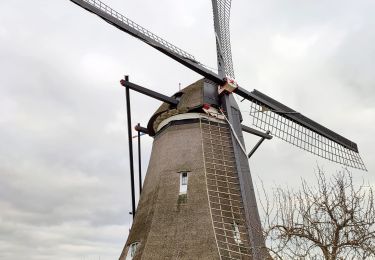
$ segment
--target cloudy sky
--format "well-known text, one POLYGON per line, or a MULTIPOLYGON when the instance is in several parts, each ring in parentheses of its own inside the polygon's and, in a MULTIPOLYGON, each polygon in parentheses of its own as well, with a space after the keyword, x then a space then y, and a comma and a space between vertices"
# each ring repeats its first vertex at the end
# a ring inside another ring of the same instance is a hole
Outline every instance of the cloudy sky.
MULTIPOLYGON (((118 83, 124 74, 129 74, 132 81, 170 95, 177 91, 180 82, 183 86, 198 80, 199 76, 141 42, 134 39, 66 0, 0 1, 0 259, 67 259, 72 260, 117 259, 126 240, 130 222, 130 193, 125 115, 124 89, 118 83)), ((374 186, 375 85, 375 18, 374 14, 375 2, 371 0, 348 1, 344 0, 269 0, 263 1, 233 0, 231 29, 234 65, 237 81, 249 90, 256 88, 356 142, 369 172, 352 171, 358 184, 363 180, 374 186)), ((211 2, 207 0, 176 1, 128 0, 107 0, 106 2, 125 15, 192 54, 200 61, 211 67, 216 67, 211 2)), ((262 178, 267 188, 276 185, 297 186, 301 177, 313 180, 315 167, 320 164, 329 174, 338 171, 341 167, 301 151, 276 139, 265 142, 251 160, 252 172, 257 185, 262 178)), ((138 122, 144 125, 160 103, 132 92, 134 124, 138 122)), ((144 170, 151 150, 152 138, 143 137, 144 170)), ((247 144, 250 148, 257 139, 247 137, 247 144)), ((243 112, 248 124, 250 120, 243 112)))

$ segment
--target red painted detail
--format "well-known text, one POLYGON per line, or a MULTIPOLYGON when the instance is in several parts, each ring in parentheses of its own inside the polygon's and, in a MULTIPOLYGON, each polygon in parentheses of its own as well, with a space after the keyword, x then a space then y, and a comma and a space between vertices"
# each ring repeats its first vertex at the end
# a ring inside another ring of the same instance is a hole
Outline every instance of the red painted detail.
POLYGON ((121 79, 120 82, 121 85, 125 87, 125 82, 127 82, 123 79, 121 79))
POLYGON ((208 110, 211 106, 208 104, 204 104, 203 106, 203 110, 204 109, 208 110))

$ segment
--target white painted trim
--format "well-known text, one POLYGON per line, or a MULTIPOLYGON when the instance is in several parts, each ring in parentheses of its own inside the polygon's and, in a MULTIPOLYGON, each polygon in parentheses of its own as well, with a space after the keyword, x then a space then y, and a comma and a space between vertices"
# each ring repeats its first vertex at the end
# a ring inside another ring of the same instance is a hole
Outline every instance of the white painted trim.
POLYGON ((199 119, 203 118, 208 120, 211 121, 221 123, 225 123, 225 121, 214 118, 209 116, 205 114, 199 113, 182 113, 184 114, 180 114, 172 116, 166 119, 159 123, 159 124, 156 131, 157 132, 163 127, 167 125, 169 123, 173 121, 178 121, 188 119, 199 119))

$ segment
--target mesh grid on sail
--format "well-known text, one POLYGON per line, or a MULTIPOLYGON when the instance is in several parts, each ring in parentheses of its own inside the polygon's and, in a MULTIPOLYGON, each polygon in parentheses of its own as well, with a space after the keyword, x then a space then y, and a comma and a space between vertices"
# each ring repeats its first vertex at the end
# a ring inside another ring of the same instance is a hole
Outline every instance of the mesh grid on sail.
POLYGON ((188 59, 197 63, 194 56, 179 48, 171 43, 156 35, 150 31, 135 22, 131 20, 126 17, 99 0, 81 0, 84 2, 92 6, 109 15, 114 19, 118 20, 135 30, 135 34, 139 34, 143 36, 146 40, 148 38, 153 40, 167 49, 171 52, 179 55, 184 58, 188 59))
POLYGON ((234 78, 234 72, 232 58, 230 39, 230 31, 229 26, 230 20, 230 16, 231 0, 212 0, 214 10, 213 11, 214 15, 215 27, 215 32, 217 36, 218 46, 219 44, 219 50, 218 50, 221 54, 224 64, 224 69, 226 76, 231 76, 229 77, 234 78))
MULTIPOLYGON (((277 137, 302 149, 329 160, 343 165, 367 171, 367 170, 358 152, 328 138, 294 121, 283 115, 283 111, 276 111, 253 99, 250 106, 250 116, 252 117, 253 125, 265 131, 269 130, 273 136, 277 137)), ((285 116, 289 113, 295 113, 300 114, 297 112, 290 112, 286 111, 285 116)))

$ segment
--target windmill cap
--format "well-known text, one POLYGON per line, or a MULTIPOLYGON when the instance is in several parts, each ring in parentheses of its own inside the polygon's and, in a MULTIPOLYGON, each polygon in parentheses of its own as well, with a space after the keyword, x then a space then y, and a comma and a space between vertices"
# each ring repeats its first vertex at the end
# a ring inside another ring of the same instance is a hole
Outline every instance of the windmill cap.
MULTIPOLYGON (((167 103, 163 103, 156 111, 150 119, 148 123, 147 128, 151 136, 153 136, 156 134, 159 124, 166 119, 172 116, 185 113, 194 112, 199 112, 204 105, 210 105, 205 99, 205 94, 204 87, 207 80, 201 79, 190 85, 182 89, 178 92, 173 95, 174 98, 179 99, 179 103, 177 106, 173 106, 167 103)), ((217 93, 217 89, 213 90, 217 93)), ((210 103, 215 103, 214 101, 210 103)))

